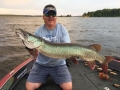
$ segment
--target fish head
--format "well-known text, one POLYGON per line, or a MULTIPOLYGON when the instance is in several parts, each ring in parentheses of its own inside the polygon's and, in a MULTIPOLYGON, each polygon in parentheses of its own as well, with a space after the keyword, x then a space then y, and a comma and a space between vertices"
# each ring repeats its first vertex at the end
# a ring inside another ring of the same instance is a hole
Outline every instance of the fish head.
POLYGON ((37 37, 33 35, 30 33, 28 33, 28 32, 21 29, 18 30, 20 31, 16 31, 16 33, 22 40, 24 45, 29 48, 31 49, 39 47, 41 44, 41 40, 37 37))
POLYGON ((15 32, 23 41, 24 41, 28 39, 29 34, 21 29, 20 29, 15 32))

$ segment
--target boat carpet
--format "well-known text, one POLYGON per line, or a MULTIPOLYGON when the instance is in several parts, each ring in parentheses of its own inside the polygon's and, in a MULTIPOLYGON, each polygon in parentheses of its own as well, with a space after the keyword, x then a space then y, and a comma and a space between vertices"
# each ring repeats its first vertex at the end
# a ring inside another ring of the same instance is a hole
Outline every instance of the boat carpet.
POLYGON ((117 84, 120 85, 120 72, 114 70, 112 71, 117 73, 117 75, 114 75, 109 73, 109 75, 112 80, 112 82, 109 78, 109 80, 103 80, 99 78, 99 72, 101 71, 96 68, 95 70, 91 70, 88 66, 83 63, 85 62, 81 62, 80 60, 79 65, 76 65, 73 63, 72 62, 69 68, 69 70, 72 76, 73 84, 73 90, 120 90, 120 87, 117 87, 119 88, 113 86, 113 84, 117 84))
MULTIPOLYGON (((120 90, 119 86, 118 88, 113 86, 113 84, 120 84, 120 72, 115 71, 117 72, 117 75, 113 75, 109 73, 109 74, 112 79, 112 81, 108 80, 101 80, 98 75, 100 71, 98 69, 92 70, 87 66, 85 65, 83 61, 79 61, 79 63, 80 64, 76 65, 73 63, 71 63, 70 67, 68 67, 69 70, 72 76, 73 88, 73 90, 120 90)), ((62 89, 58 86, 60 85, 55 84, 55 83, 50 76, 45 84, 44 84, 38 89, 36 90, 60 90, 62 89)), ((16 88, 15 90, 26 90, 25 87, 25 83, 27 78, 25 76, 20 83, 16 88)))

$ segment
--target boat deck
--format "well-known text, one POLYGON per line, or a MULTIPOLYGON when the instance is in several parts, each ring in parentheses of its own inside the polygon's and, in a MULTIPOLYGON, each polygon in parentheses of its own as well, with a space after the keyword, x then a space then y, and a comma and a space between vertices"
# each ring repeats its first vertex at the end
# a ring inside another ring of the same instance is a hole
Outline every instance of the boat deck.
POLYGON ((92 90, 120 90, 120 88, 117 88, 112 85, 115 84, 120 84, 120 78, 119 71, 118 73, 117 71, 118 75, 113 75, 109 73, 110 78, 112 78, 112 82, 109 80, 101 80, 98 75, 100 71, 98 69, 92 70, 87 66, 84 65, 84 63, 80 62, 79 65, 76 66, 75 64, 71 64, 71 67, 70 65, 69 69, 72 75, 73 83, 73 90, 89 90, 87 89, 92 90), (105 89, 105 88, 109 88, 110 89, 105 89))
MULTIPOLYGON (((109 73, 109 75, 112 79, 112 81, 108 80, 101 80, 98 75, 100 71, 98 69, 92 70, 87 66, 85 65, 83 61, 79 61, 79 65, 75 65, 74 63, 71 63, 70 67, 68 67, 69 70, 72 76, 73 84, 73 90, 89 90, 87 89, 92 90, 120 90, 120 87, 117 87, 119 88, 113 86, 113 84, 120 84, 120 72, 115 71, 117 72, 117 75, 113 75, 109 73)), ((55 84, 53 80, 49 77, 46 83, 44 84, 38 89, 36 90, 63 90, 58 86, 60 85, 55 84)), ((22 77, 24 78, 16 88, 15 90, 25 90, 25 83, 27 78, 26 77, 22 77)))

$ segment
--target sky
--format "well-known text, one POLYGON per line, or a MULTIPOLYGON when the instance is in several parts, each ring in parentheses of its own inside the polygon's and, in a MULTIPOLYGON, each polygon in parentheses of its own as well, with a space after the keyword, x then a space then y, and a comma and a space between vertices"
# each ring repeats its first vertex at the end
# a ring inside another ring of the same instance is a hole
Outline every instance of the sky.
POLYGON ((50 4, 54 5, 56 7, 57 11, 57 15, 67 15, 69 14, 73 16, 77 16, 81 15, 80 16, 84 13, 90 12, 92 11, 101 10, 106 8, 107 9, 120 8, 120 0, 0 0, 0 14, 7 14, 24 15, 42 15, 43 9, 45 5, 50 4))

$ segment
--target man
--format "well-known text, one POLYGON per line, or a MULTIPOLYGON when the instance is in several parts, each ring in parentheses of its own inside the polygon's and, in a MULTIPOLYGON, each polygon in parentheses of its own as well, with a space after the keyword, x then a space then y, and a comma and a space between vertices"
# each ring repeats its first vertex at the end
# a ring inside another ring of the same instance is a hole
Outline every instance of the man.
MULTIPOLYGON (((42 83, 45 83, 49 75, 52 77, 56 84, 59 84, 62 89, 65 90, 72 90, 72 83, 71 76, 66 65, 65 59, 58 59, 52 58, 45 56, 40 53, 39 53, 37 57, 37 50, 36 49, 32 50, 28 50, 36 59, 36 60, 31 71, 27 80, 26 85, 27 90, 34 90, 42 85, 42 83)), ((44 38, 44 39, 54 43, 69 43, 71 42, 70 39, 68 32, 65 27, 60 24, 56 23, 57 17, 56 18, 57 12, 55 6, 51 5, 46 5, 43 10, 43 19, 45 24, 38 28, 35 32, 35 34, 36 36, 44 38)))

